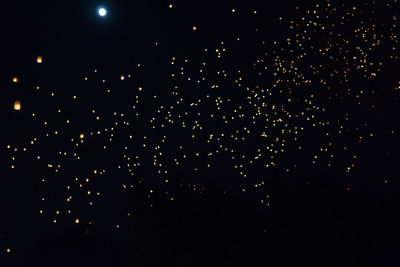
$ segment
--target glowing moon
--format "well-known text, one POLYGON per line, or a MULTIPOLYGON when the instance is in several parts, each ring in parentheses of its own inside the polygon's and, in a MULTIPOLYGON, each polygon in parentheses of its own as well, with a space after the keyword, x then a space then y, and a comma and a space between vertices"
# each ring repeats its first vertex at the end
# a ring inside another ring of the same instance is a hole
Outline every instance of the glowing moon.
POLYGON ((104 16, 106 15, 107 11, 105 8, 100 8, 98 11, 99 15, 103 17, 104 16))

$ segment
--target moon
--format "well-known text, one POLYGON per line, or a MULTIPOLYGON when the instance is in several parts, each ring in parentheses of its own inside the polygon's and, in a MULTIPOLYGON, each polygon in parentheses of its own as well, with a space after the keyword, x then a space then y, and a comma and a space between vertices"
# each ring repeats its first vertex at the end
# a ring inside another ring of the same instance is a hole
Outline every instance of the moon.
POLYGON ((104 8, 100 8, 98 11, 99 15, 103 17, 107 14, 107 10, 104 8))

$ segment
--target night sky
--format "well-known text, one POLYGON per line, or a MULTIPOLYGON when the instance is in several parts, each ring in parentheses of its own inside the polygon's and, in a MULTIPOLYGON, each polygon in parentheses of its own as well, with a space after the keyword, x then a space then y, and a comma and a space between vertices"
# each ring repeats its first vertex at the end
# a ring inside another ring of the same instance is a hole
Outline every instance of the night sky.
POLYGON ((258 0, 142 1, 73 1, 9 1, 2 5, 1 28, 2 65, 0 74, 2 135, 1 139, 0 214, 0 267, 17 266, 299 266, 398 266, 399 213, 400 111, 400 5, 398 0, 278 1, 271 2, 258 0), (107 12, 101 16, 100 8, 107 12))

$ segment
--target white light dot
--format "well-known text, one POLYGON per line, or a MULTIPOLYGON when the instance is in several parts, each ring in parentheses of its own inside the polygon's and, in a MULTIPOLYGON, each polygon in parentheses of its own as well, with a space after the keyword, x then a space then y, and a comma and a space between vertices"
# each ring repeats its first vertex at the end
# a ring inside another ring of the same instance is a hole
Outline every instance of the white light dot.
POLYGON ((99 11, 98 10, 100 16, 105 16, 107 12, 105 8, 100 8, 99 11))

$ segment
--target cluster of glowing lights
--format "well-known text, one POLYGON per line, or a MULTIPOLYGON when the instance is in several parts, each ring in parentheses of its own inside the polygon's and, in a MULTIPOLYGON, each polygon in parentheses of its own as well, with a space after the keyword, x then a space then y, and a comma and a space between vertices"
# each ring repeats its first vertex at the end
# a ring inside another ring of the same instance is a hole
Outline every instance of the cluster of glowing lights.
MULTIPOLYGON (((185 58, 171 57, 167 93, 162 96, 153 93, 135 79, 143 71, 139 63, 136 68, 107 81, 101 77, 97 68, 92 73, 84 75, 84 81, 97 84, 107 100, 118 88, 118 84, 131 83, 135 95, 129 103, 110 112, 95 108, 81 118, 87 118, 86 129, 74 129, 68 126, 78 119, 66 113, 61 105, 55 110, 46 111, 64 115, 63 121, 52 121, 46 117, 46 113, 32 110, 32 120, 43 127, 43 132, 34 133, 27 144, 9 145, 11 168, 15 168, 17 151, 29 151, 35 159, 57 175, 61 175, 65 169, 75 169, 64 165, 64 159, 72 159, 77 165, 89 158, 96 158, 100 153, 85 150, 87 144, 97 145, 107 156, 111 153, 114 161, 108 166, 89 166, 71 179, 66 187, 66 197, 56 205, 66 206, 55 211, 40 209, 40 214, 47 215, 54 224, 61 214, 72 214, 76 225, 84 220, 69 207, 74 200, 71 188, 75 187, 85 193, 88 206, 93 207, 102 195, 96 188, 93 177, 105 176, 116 170, 123 171, 134 180, 121 179, 121 192, 132 192, 145 178, 137 174, 141 168, 151 168, 154 176, 166 187, 179 170, 185 170, 185 176, 207 175, 222 167, 227 173, 234 172, 241 178, 241 192, 260 193, 259 201, 264 208, 271 205, 271 197, 265 185, 267 178, 260 175, 266 169, 277 166, 284 174, 295 172, 299 165, 295 157, 299 156, 307 159, 311 166, 337 167, 340 171, 349 174, 357 165, 359 157, 355 151, 376 134, 367 119, 362 120, 347 111, 345 104, 351 98, 350 104, 374 112, 375 103, 370 104, 362 99, 374 99, 375 90, 353 86, 351 79, 355 77, 368 81, 377 78, 382 68, 381 62, 371 55, 381 44, 380 35, 374 22, 354 21, 363 17, 362 10, 350 5, 337 7, 328 1, 323 5, 317 4, 313 8, 299 11, 298 18, 287 21, 288 30, 284 39, 271 42, 263 41, 259 43, 263 52, 252 62, 250 70, 225 60, 231 43, 221 42, 211 48, 204 48, 197 56, 201 62, 197 63, 189 57, 185 58), (57 150, 45 142, 55 136, 69 145, 57 150), (308 132, 318 135, 310 145, 304 141, 308 132), (222 96, 223 88, 235 91, 235 95, 222 96), (314 59, 321 58, 330 64, 322 64, 314 59), (47 148, 41 150, 35 147, 38 143, 47 148), (188 92, 194 88, 196 92, 195 97, 188 92), (43 150, 51 156, 45 159, 43 150)), ((172 201, 176 198, 171 191, 150 189, 146 194, 150 208, 154 206, 153 198, 156 192, 172 201)), ((394 47, 389 59, 398 60, 396 52, 399 47, 397 27, 391 28, 394 47)), ((186 187, 201 194, 204 188, 191 182, 186 187)), ((79 105, 80 99, 75 93, 71 98, 71 105, 79 105)), ((21 111, 21 100, 14 100, 14 111, 21 111)), ((98 8, 98 14, 103 17, 108 13, 105 8, 98 8)), ((371 6, 368 16, 373 16, 374 5, 367 1, 371 6)), ((40 65, 44 58, 37 56, 36 61, 40 65)), ((18 76, 13 76, 12 83, 18 83, 18 76)), ((396 91, 400 89, 400 82, 394 86, 396 91)), ((398 26, 396 16, 391 21, 398 26)), ((345 191, 351 191, 352 186, 346 186, 345 191)), ((233 42, 240 43, 241 39, 237 37, 233 42)), ((127 209, 126 213, 129 217, 133 213, 127 209)), ((232 14, 237 13, 237 9, 230 9, 232 14)), ((43 204, 47 197, 41 196, 43 204)), ((115 223, 117 229, 123 226, 115 223)), ((194 32, 198 26, 192 26, 194 32)))

